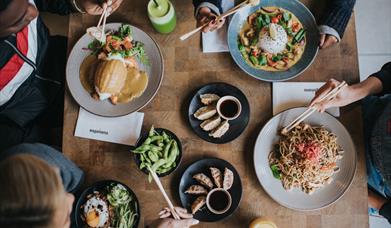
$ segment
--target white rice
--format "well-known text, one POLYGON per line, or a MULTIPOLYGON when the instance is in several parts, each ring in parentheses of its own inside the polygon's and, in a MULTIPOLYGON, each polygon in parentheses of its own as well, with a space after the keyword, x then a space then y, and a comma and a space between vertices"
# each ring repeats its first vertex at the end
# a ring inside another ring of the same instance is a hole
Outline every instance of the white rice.
POLYGON ((280 25, 272 23, 270 26, 275 26, 276 34, 276 38, 275 40, 271 38, 268 30, 259 32, 259 37, 258 46, 264 51, 268 53, 275 54, 281 53, 286 47, 286 45, 288 41, 288 37, 286 32, 284 28, 280 25))

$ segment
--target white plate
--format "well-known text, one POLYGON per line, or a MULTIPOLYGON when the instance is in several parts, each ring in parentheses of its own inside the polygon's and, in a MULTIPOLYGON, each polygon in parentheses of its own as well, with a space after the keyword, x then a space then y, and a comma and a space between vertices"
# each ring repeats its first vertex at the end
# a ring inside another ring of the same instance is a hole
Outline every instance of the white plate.
MULTIPOLYGON (((91 96, 83 87, 79 78, 79 68, 86 56, 90 55, 91 51, 85 49, 93 39, 92 37, 86 34, 80 38, 73 48, 69 56, 66 68, 66 76, 68 87, 73 97, 79 105, 88 111, 97 115, 110 117, 121 116, 137 111, 143 107, 151 101, 157 92, 162 82, 164 69, 163 60, 161 52, 156 42, 146 33, 137 27, 131 26, 133 31, 132 35, 135 40, 144 43, 145 51, 150 61, 151 66, 145 66, 139 63, 141 70, 146 71, 149 78, 147 88, 141 96, 127 103, 125 103, 114 105, 108 100, 102 101, 96 101, 91 96)), ((110 23, 106 25, 106 31, 113 30, 118 30, 122 23, 110 23)))
POLYGON ((285 190, 282 185, 281 181, 273 177, 268 160, 268 156, 274 145, 279 140, 278 131, 295 119, 299 115, 304 112, 307 108, 294 108, 283 112, 275 116, 269 121, 268 121, 259 134, 255 144, 254 155, 254 165, 257 177, 265 191, 276 201, 280 204, 291 209, 304 211, 321 209, 332 204, 342 197, 349 187, 353 179, 356 168, 356 150, 350 135, 346 129, 337 119, 326 113, 320 113, 316 112, 306 119, 304 122, 312 125, 323 126, 338 137, 337 142, 342 147, 345 152, 343 158, 337 162, 340 169, 338 173, 334 174, 332 182, 317 190, 311 195, 306 194, 296 187, 290 191, 285 190))

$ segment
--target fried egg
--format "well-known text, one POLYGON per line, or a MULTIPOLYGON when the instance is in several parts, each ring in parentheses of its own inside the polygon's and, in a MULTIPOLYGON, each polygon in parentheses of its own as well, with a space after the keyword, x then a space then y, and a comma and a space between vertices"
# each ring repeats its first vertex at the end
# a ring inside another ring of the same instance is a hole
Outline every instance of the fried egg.
POLYGON ((109 211, 107 201, 104 200, 97 195, 95 195, 88 199, 84 206, 84 215, 86 219, 86 223, 91 227, 97 228, 104 227, 107 222, 108 222, 109 218, 109 211))

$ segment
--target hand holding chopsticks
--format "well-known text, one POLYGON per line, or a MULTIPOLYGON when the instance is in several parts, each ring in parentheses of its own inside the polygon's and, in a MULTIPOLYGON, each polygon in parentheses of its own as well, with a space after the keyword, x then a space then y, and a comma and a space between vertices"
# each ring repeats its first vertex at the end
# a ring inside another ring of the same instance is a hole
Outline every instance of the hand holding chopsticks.
POLYGON ((109 15, 110 15, 112 0, 109 0, 103 7, 103 11, 96 27, 94 27, 94 26, 87 29, 87 33, 96 39, 102 42, 105 42, 106 36, 105 30, 106 20, 109 15))
MULTIPOLYGON (((214 21, 219 21, 235 13, 241 9, 241 8, 250 4, 253 5, 257 5, 259 4, 259 0, 246 0, 241 3, 237 5, 231 9, 215 18, 214 21)), ((207 22, 193 30, 181 36, 180 39, 183 41, 202 30, 204 28, 209 25, 210 21, 207 22)))
POLYGON ((179 220, 180 218, 181 217, 177 214, 175 209, 172 203, 164 189, 162 183, 161 183, 159 178, 153 170, 149 167, 148 168, 148 169, 154 180, 159 189, 163 195, 168 205, 172 215, 175 218, 173 219, 179 220))
POLYGON ((302 122, 307 118, 318 109, 314 106, 320 102, 327 101, 329 101, 335 98, 347 85, 348 84, 344 81, 341 83, 333 89, 319 98, 319 100, 314 104, 315 105, 310 107, 289 124, 282 129, 281 133, 284 134, 288 133, 291 130, 302 122))

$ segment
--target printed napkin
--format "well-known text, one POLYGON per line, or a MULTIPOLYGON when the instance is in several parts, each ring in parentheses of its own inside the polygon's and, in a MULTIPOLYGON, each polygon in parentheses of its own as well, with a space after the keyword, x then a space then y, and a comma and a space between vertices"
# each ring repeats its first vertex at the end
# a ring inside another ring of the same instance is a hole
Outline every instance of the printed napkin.
MULTIPOLYGON (((273 84, 272 92, 273 96, 273 116, 285 110, 296 107, 301 107, 308 106, 310 102, 314 96, 316 91, 325 83, 323 82, 277 82, 273 84)), ((340 116, 339 108, 331 108, 326 110, 327 112, 336 117, 340 116)))
MULTIPOLYGON (((204 33, 202 33, 202 44, 203 52, 206 53, 227 52, 229 51, 228 47, 227 40, 228 22, 229 24, 228 18, 226 18, 226 21, 223 27, 219 29, 212 32, 204 33)), ((222 8, 224 12, 225 12, 234 7, 234 0, 223 0, 222 3, 222 8)))
POLYGON ((143 122, 144 114, 139 112, 134 113, 127 115, 119 117, 103 117, 95 115, 87 111, 80 107, 79 112, 77 123, 76 125, 75 136, 83 138, 91 139, 127 145, 131 146, 135 144, 140 135, 143 122))

